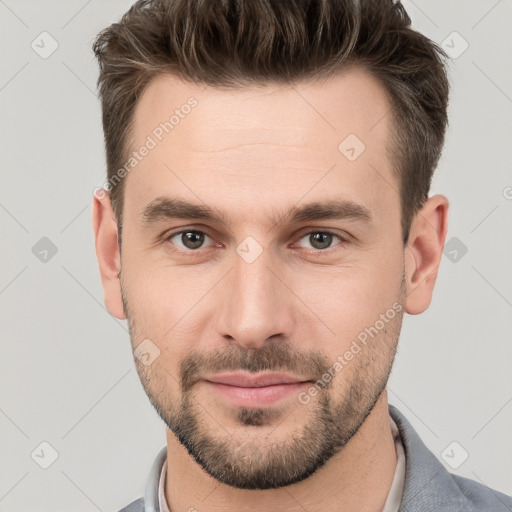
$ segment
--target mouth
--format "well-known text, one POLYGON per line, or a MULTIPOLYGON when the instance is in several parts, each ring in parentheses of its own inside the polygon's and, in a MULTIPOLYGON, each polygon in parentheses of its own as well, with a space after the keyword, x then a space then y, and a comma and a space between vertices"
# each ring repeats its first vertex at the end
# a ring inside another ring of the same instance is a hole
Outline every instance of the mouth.
POLYGON ((202 380, 210 391, 238 406, 251 407, 266 407, 294 394, 311 385, 312 381, 282 373, 261 373, 254 375, 244 372, 236 372, 238 373, 215 375, 202 380))

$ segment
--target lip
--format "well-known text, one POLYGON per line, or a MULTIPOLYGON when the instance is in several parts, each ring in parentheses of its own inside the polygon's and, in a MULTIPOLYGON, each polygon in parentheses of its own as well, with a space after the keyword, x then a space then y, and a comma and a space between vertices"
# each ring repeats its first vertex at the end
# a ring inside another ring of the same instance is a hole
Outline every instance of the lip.
POLYGON ((215 375, 204 380, 211 382, 239 387, 253 388, 283 384, 289 384, 301 382, 311 382, 307 379, 300 378, 282 373, 261 373, 254 375, 249 374, 246 372, 236 372, 238 373, 215 375))
POLYGON ((210 391, 214 392, 222 398, 228 400, 236 406, 251 407, 267 407, 293 394, 297 393, 302 389, 311 385, 312 380, 305 380, 302 378, 280 373, 264 373, 255 375, 251 375, 245 372, 238 373, 217 375, 202 379, 210 391))

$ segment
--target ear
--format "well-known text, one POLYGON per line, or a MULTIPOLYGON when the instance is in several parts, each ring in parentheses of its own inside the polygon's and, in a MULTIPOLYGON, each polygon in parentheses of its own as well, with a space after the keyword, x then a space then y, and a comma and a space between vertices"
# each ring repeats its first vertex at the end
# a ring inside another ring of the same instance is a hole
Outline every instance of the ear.
POLYGON ((95 240, 96 253, 98 261, 104 293, 104 298, 106 307, 110 314, 119 319, 126 319, 122 302, 121 287, 118 275, 121 268, 121 262, 119 245, 118 241, 117 224, 111 203, 109 193, 103 189, 97 189, 94 194, 92 209, 92 224, 95 240))
POLYGON ((412 222, 405 254, 405 264, 407 280, 407 293, 405 305, 405 311, 410 314, 419 314, 425 311, 430 305, 438 270, 442 256, 448 225, 448 217, 449 203, 447 197, 440 195, 436 195, 427 199, 422 208, 415 216, 412 222))

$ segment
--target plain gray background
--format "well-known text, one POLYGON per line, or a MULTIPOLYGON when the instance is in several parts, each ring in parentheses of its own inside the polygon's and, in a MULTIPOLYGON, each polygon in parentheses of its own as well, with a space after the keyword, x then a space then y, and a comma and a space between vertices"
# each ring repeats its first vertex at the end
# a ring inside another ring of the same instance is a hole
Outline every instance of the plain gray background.
MULTIPOLYGON (((91 228, 92 190, 104 182, 105 170, 100 108, 95 91, 98 69, 90 47, 96 32, 120 18, 132 1, 56 1, 0 0, 1 39, 0 84, 1 170, 0 215, 3 259, 0 269, 0 296, 2 340, 0 363, 0 511, 115 511, 143 494, 148 470, 159 449, 165 445, 165 429, 142 389, 133 363, 126 323, 115 320, 105 311, 91 228), (52 448, 59 456, 46 470, 39 465, 51 462, 52 448), (40 54, 52 50, 53 39, 59 47, 49 56, 40 54)), ((452 52, 450 124, 445 147, 431 193, 444 193, 451 203, 449 232, 432 305, 422 316, 405 316, 399 350, 388 388, 391 403, 404 412, 426 444, 449 470, 512 495, 512 381, 511 377, 512 239, 511 234, 512 186, 512 72, 511 65, 512 2, 508 0, 423 1, 403 2, 417 29, 452 52), (464 459, 456 470, 449 466, 464 459)))

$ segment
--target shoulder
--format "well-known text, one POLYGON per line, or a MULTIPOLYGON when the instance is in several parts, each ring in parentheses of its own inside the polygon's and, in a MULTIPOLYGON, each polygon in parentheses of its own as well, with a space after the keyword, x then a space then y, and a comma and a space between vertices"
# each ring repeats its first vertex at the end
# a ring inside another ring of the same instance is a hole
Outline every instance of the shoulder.
POLYGON ((161 448, 153 462, 148 476, 146 482, 144 496, 137 499, 117 512, 145 512, 146 509, 152 512, 159 509, 158 504, 159 499, 158 496, 159 482, 164 474, 167 451, 167 447, 166 445, 161 448))
POLYGON ((450 473, 433 453, 428 449, 404 415, 396 407, 389 405, 389 412, 398 426, 406 457, 406 470, 403 495, 399 512, 512 512, 512 498, 500 492, 473 480, 450 473))
POLYGON ((498 491, 482 484, 474 480, 456 475, 450 474, 450 476, 460 491, 467 501, 473 507, 469 510, 481 511, 512 512, 512 497, 498 491))
POLYGON ((144 499, 145 498, 141 497, 120 510, 118 511, 121 512, 144 512, 144 499))

